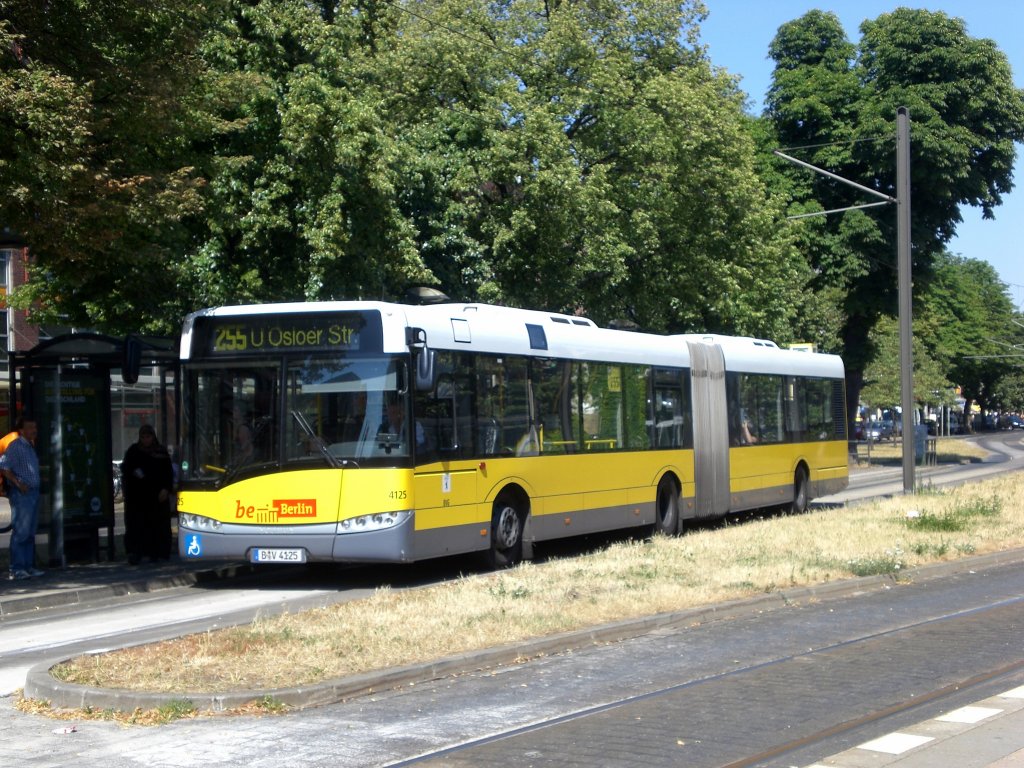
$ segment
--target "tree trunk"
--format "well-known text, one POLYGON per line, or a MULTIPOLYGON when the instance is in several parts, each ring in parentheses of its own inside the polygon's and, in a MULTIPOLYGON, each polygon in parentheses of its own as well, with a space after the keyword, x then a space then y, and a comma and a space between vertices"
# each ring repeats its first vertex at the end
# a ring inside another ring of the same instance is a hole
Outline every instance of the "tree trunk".
POLYGON ((855 421, 859 408, 859 398, 861 390, 863 386, 863 371, 858 370, 846 369, 846 407, 848 426, 848 439, 854 439, 854 433, 855 421))

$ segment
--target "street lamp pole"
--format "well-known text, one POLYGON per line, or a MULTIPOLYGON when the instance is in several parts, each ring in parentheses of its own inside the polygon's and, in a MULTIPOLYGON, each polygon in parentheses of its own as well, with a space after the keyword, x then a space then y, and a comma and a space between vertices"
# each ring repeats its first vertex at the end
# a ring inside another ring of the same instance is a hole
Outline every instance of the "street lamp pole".
POLYGON ((833 210, 816 212, 790 217, 797 218, 829 214, 893 203, 897 205, 898 310, 899 316, 902 444, 904 493, 913 493, 915 489, 914 468, 915 451, 912 346, 912 294, 910 200, 910 117, 908 108, 900 106, 897 110, 897 140, 896 197, 894 198, 775 150, 772 153, 793 163, 882 199, 882 203, 861 204, 833 210))
POLYGON ((910 193, 910 119, 908 107, 898 107, 897 112, 897 183, 898 291, 901 384, 903 493, 913 493, 915 489, 914 468, 914 449, 916 444, 914 429, 913 369, 912 356, 912 291, 910 193))

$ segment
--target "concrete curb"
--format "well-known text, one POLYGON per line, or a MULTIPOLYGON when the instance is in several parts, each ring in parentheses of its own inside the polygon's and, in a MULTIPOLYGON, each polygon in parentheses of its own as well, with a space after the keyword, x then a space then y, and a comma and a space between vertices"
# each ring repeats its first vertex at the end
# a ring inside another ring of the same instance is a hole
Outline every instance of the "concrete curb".
POLYGON ((406 685, 428 682, 448 676, 483 670, 528 659, 636 637, 660 629, 684 627, 691 624, 777 610, 802 601, 854 596, 883 586, 929 580, 1024 561, 1024 548, 922 566, 902 573, 898 580, 890 576, 872 576, 784 590, 760 596, 652 616, 626 620, 494 648, 464 653, 434 661, 369 672, 303 686, 272 689, 228 692, 187 692, 163 693, 97 688, 58 681, 50 673, 51 667, 67 659, 46 662, 33 666, 28 673, 24 693, 26 698, 48 700, 54 708, 84 708, 126 711, 157 709, 186 699, 199 711, 221 712, 264 701, 285 705, 294 710, 320 706, 406 685))

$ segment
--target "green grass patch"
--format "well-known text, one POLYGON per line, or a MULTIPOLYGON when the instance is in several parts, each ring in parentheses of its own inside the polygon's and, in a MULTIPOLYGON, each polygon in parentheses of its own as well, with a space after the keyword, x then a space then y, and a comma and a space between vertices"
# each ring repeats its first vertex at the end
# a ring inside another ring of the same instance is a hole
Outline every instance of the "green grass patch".
POLYGON ((172 699, 165 704, 157 708, 157 716, 164 722, 170 722, 174 720, 190 717, 196 714, 197 710, 192 701, 188 699, 172 699))
POLYGON ((951 507, 938 513, 908 514, 904 522, 909 530, 924 532, 958 532, 966 530, 979 518, 996 518, 1002 513, 1002 502, 997 496, 990 496, 960 501, 951 507))
POLYGON ((845 564, 847 570, 855 576, 860 577, 878 575, 895 575, 906 568, 903 552, 897 549, 874 556, 869 556, 848 560, 845 564))
POLYGON ((254 707, 258 710, 274 714, 282 713, 288 709, 288 705, 268 693, 253 703, 254 707))

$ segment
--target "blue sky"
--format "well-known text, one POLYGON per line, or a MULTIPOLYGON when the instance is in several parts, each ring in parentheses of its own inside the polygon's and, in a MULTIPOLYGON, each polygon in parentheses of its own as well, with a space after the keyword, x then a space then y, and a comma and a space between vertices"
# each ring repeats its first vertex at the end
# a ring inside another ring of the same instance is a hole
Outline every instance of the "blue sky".
MULTIPOLYGON (((1024 87, 1024 4, 1018 0, 947 0, 929 3, 870 0, 823 0, 817 3, 800 0, 704 0, 710 14, 701 27, 701 36, 708 49, 713 64, 741 77, 741 86, 751 99, 751 111, 759 114, 771 79, 772 63, 767 57, 768 47, 779 26, 813 9, 834 12, 844 25, 849 41, 856 43, 860 39, 859 24, 901 6, 939 11, 964 19, 971 37, 992 39, 1008 58, 1017 88, 1024 87)), ((963 222, 958 228, 958 236, 950 245, 950 250, 965 257, 989 261, 1000 275, 1018 309, 1024 309, 1024 259, 1020 258, 1024 238, 1024 146, 1018 145, 1018 158, 1015 170, 1016 190, 1003 198, 1003 204, 995 210, 995 220, 983 220, 979 209, 962 208, 963 222)))

